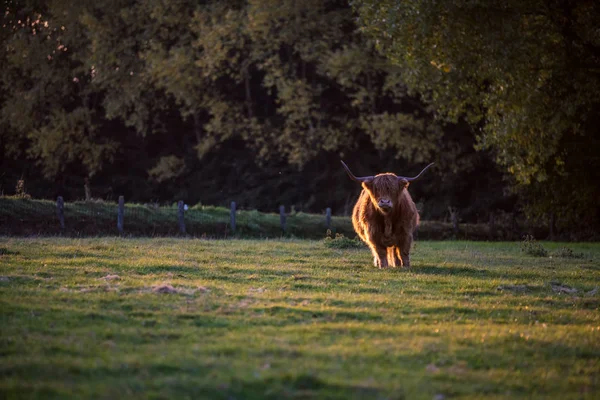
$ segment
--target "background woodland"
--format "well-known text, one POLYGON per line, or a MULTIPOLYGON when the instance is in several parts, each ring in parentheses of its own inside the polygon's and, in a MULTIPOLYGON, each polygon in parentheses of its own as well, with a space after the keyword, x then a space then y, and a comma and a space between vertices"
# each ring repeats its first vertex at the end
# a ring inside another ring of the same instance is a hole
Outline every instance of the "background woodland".
POLYGON ((92 197, 112 201, 123 194, 128 202, 170 203, 182 199, 191 204, 227 205, 234 199, 240 208, 273 211, 281 204, 303 211, 320 212, 330 206, 337 215, 348 214, 360 190, 345 174, 338 161, 343 158, 358 176, 390 171, 403 175, 414 175, 430 161, 437 165, 410 188, 424 219, 448 219, 449 209, 458 211, 463 222, 475 222, 526 217, 533 224, 549 224, 570 237, 591 237, 600 229, 600 135, 600 6, 593 1, 500 2, 478 1, 431 2, 302 0, 150 1, 103 0, 74 2, 67 0, 39 1, 4 1, 0 42, 0 191, 13 196, 18 180, 25 180, 25 191, 36 198, 84 199, 84 183, 88 181, 92 197))

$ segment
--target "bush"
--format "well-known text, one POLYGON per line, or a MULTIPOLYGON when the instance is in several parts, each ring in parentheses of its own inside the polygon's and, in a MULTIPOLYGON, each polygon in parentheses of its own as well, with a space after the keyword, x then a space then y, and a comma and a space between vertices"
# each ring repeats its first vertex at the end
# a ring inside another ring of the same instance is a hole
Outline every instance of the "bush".
POLYGON ((526 235, 521 243, 520 248, 521 246, 521 251, 529 255, 536 257, 548 257, 548 252, 542 245, 538 243, 532 235, 526 235))
POLYGON ((329 248, 345 249, 346 248, 359 248, 364 246, 363 242, 357 237, 353 239, 348 238, 343 235, 344 234, 336 233, 334 238, 332 235, 332 232, 328 228, 326 236, 324 240, 324 245, 329 248))
POLYGON ((15 191, 15 196, 13 197, 20 199, 31 199, 31 197, 26 191, 25 185, 25 181, 23 179, 19 179, 17 183, 15 191))

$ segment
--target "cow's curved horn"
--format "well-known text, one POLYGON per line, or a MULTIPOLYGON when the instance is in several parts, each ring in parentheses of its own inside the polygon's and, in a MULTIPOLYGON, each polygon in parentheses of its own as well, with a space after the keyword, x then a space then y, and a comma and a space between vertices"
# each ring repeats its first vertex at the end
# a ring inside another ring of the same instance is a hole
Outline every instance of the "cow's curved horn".
POLYGON ((417 176, 413 177, 406 177, 398 176, 399 181, 400 180, 404 180, 408 182, 411 182, 417 179, 421 176, 423 172, 433 165, 435 164, 433 163, 431 163, 425 167, 417 176))
POLYGON ((373 176, 357 177, 353 174, 345 163, 341 160, 340 160, 344 168, 351 179, 355 181, 360 183, 365 182, 371 182, 374 178, 373 176))

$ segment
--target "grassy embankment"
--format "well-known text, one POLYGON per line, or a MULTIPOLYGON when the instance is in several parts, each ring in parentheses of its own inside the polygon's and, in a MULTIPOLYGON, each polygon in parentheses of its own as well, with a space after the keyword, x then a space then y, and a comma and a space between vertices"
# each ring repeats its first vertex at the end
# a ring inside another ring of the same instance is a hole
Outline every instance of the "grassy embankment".
MULTIPOLYGON (((62 235, 75 237, 117 235, 117 204, 112 202, 84 202, 64 203, 65 230, 61 230, 57 216, 55 202, 46 200, 35 200, 0 197, 0 235, 18 236, 41 235, 62 235)), ((236 214, 236 232, 232 232, 230 224, 230 210, 222 207, 196 205, 185 212, 186 234, 195 237, 223 238, 227 237, 250 238, 277 238, 282 236, 309 239, 320 239, 324 237, 327 229, 325 214, 292 213, 286 216, 286 228, 284 233, 281 228, 279 214, 245 210, 238 210, 236 214)), ((167 236, 180 235, 179 231, 177 207, 155 207, 151 205, 133 204, 126 204, 124 215, 124 235, 129 236, 167 236)), ((446 239, 453 238, 479 240, 518 238, 520 234, 510 227, 498 225, 490 235, 490 227, 485 224, 461 224, 459 233, 455 233, 450 223, 427 221, 422 221, 418 234, 419 239, 446 239)), ((351 237, 355 236, 349 217, 333 216, 331 222, 333 231, 351 237)))
POLYGON ((331 249, 316 241, 145 239, 106 238, 88 239, 28 239, 0 238, 0 398, 196 398, 217 399, 348 398, 426 399, 439 398, 528 398, 594 399, 600 394, 600 299, 597 287, 600 283, 600 244, 569 244, 579 258, 556 257, 557 244, 545 244, 553 257, 537 258, 522 254, 517 243, 417 242, 411 270, 377 270, 370 265, 371 257, 366 249, 331 249))

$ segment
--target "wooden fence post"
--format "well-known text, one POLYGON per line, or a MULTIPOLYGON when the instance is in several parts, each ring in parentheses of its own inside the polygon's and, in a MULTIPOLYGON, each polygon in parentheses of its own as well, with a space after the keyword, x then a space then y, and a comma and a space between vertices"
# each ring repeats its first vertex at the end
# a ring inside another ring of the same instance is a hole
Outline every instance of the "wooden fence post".
POLYGON ((280 211, 280 218, 281 228, 284 233, 285 231, 286 219, 285 210, 285 206, 283 205, 281 205, 279 209, 280 211))
POLYGON ((326 221, 327 229, 331 230, 331 208, 326 208, 326 221))
POLYGON ((86 201, 90 201, 92 200, 91 193, 91 189, 89 183, 89 179, 87 176, 84 181, 84 185, 85 199, 86 201))
POLYGON ((184 202, 182 201, 178 201, 178 217, 179 227, 180 233, 185 234, 186 232, 184 217, 184 202))
POLYGON ((124 196, 119 196, 118 201, 118 210, 117 227, 120 234, 123 234, 124 230, 124 196))
POLYGON ((62 196, 58 196, 57 201, 57 208, 56 213, 57 211, 57 217, 58 217, 61 230, 64 230, 65 226, 64 217, 64 201, 62 196))
POLYGON ((235 233, 236 229, 236 202, 234 201, 232 201, 230 207, 230 222, 231 232, 234 233, 235 233))

